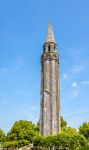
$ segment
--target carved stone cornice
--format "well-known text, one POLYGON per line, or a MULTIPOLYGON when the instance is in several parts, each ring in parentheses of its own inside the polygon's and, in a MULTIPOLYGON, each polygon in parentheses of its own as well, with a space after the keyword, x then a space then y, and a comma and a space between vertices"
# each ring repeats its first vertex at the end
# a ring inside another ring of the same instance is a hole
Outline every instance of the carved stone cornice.
POLYGON ((50 52, 52 53, 44 53, 41 57, 41 63, 42 63, 46 60, 52 61, 53 60, 57 61, 58 63, 59 61, 59 57, 57 53, 56 53, 50 52))

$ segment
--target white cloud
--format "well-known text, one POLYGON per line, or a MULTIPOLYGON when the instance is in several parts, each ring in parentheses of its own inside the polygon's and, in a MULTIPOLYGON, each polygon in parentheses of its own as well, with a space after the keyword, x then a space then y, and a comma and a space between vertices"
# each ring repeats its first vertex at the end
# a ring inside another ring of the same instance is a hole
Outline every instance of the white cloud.
POLYGON ((64 73, 63 76, 64 79, 68 79, 68 75, 64 73))
POLYGON ((87 67, 83 65, 78 65, 80 66, 77 65, 76 64, 72 70, 72 73, 76 73, 74 74, 79 73, 82 71, 87 67))
POLYGON ((78 86, 76 82, 73 82, 72 85, 73 88, 77 88, 78 86))
POLYGON ((72 85, 72 94, 71 92, 72 98, 73 98, 77 97, 79 94, 79 87, 77 83, 75 82, 73 82, 72 85))
POLYGON ((89 80, 85 80, 87 81, 82 81, 81 84, 84 84, 89 85, 89 80))

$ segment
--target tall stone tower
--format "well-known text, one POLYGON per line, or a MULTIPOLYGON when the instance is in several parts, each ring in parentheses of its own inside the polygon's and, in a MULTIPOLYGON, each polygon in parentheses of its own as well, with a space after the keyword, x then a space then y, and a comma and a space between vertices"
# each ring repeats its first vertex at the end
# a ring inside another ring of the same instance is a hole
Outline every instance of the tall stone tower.
POLYGON ((59 59, 57 51, 57 45, 55 41, 54 35, 52 29, 52 25, 50 24, 49 23, 47 37, 45 43, 43 47, 43 53, 41 57, 41 91, 40 95, 41 99, 40 100, 40 134, 44 136, 58 133, 60 130, 60 101, 59 84, 59 59))

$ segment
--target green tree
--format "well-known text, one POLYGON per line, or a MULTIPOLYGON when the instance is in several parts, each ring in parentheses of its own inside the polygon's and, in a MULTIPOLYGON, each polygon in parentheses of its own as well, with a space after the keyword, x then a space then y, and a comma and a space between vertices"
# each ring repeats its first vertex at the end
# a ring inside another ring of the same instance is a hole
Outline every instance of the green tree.
POLYGON ((61 115, 61 128, 63 128, 67 126, 67 123, 61 115))
POLYGON ((71 134, 77 134, 77 133, 76 129, 75 129, 71 127, 66 127, 62 128, 62 133, 69 134, 73 135, 71 134))
POLYGON ((1 128, 0 130, 0 142, 3 142, 5 139, 5 135, 3 131, 2 130, 1 128))
POLYGON ((32 142, 32 140, 35 135, 35 126, 31 121, 21 120, 16 122, 15 122, 12 127, 10 131, 8 132, 7 137, 7 141, 15 141, 22 140, 26 140, 30 142, 32 142))
POLYGON ((79 128, 79 133, 85 136, 87 140, 88 139, 89 141, 89 122, 86 122, 82 124, 79 128))
POLYGON ((35 127, 35 131, 38 131, 39 133, 40 129, 40 118, 35 127))
POLYGON ((24 146, 29 145, 29 141, 25 140, 20 140, 18 141, 8 141, 3 143, 3 148, 19 148, 24 146))
POLYGON ((85 142, 87 142, 84 136, 78 134, 74 135, 76 134, 72 135, 66 134, 56 134, 58 135, 46 136, 47 137, 38 136, 34 137, 33 141, 33 145, 36 147, 41 148, 39 147, 47 148, 51 148, 49 149, 53 148, 58 150, 59 149, 75 150, 79 150, 79 148, 86 146, 87 143, 85 142))

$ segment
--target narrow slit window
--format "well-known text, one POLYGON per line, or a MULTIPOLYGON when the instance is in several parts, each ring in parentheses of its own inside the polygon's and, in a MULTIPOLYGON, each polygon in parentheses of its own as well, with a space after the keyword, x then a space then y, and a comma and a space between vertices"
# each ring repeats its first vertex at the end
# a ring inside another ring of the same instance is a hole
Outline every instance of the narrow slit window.
POLYGON ((50 46, 48 46, 48 52, 50 52, 50 46))
POLYGON ((54 49, 55 51, 56 47, 54 44, 54 49))

